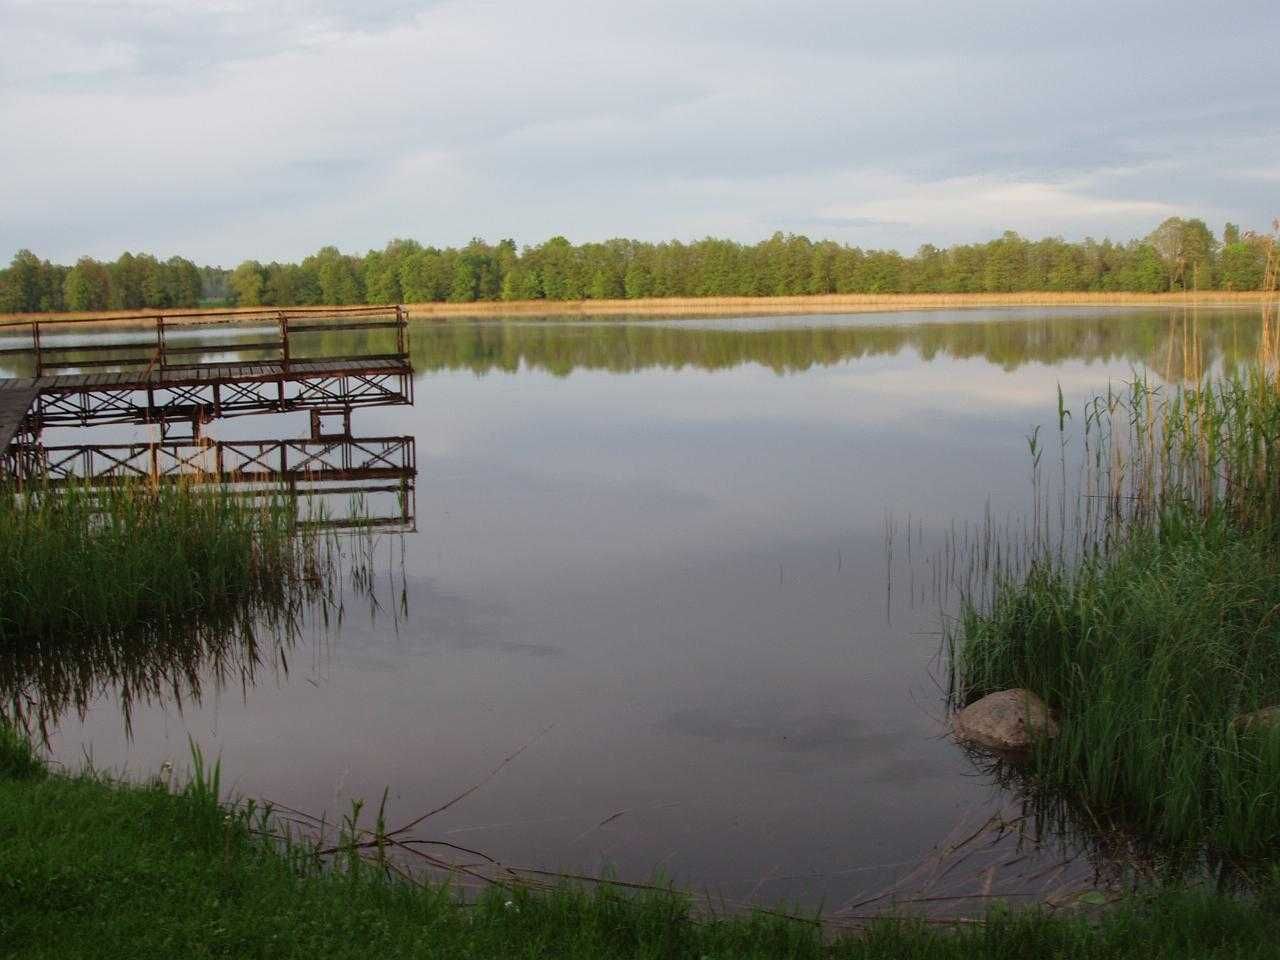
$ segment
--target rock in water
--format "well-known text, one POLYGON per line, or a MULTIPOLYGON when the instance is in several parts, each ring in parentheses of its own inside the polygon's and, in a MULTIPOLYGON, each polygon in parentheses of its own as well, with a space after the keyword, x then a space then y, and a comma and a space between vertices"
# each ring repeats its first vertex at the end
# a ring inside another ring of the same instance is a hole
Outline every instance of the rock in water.
POLYGON ((1056 737, 1058 728, 1047 705, 1034 693, 1025 689, 1009 689, 988 695, 958 712, 954 718, 953 726, 956 737, 963 743, 990 750, 1005 752, 1021 752, 1029 749, 1036 740, 1043 736, 1056 737))

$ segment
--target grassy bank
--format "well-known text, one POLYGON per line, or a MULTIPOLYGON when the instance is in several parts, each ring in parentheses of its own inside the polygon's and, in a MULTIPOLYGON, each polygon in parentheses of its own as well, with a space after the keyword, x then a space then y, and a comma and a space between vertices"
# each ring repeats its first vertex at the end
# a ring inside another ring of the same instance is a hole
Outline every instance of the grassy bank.
POLYGON ((1061 734, 1040 743, 1017 775, 1045 815, 1084 830, 1105 843, 1121 843, 1153 867, 1178 873, 1215 866, 1235 875, 1268 872, 1280 851, 1280 727, 1240 724, 1235 719, 1280 700, 1280 379, 1264 361, 1247 373, 1185 389, 1158 390, 1143 384, 1089 404, 1073 437, 1068 414, 1059 416, 1064 463, 1059 487, 1068 481, 1067 460, 1080 465, 1076 500, 1063 490, 1037 499, 1037 520, 1026 544, 998 544, 1004 555, 1029 558, 1020 570, 996 569, 982 591, 972 594, 953 632, 953 686, 961 704, 1011 686, 1030 689, 1045 699, 1060 720, 1061 734))
MULTIPOLYGON (((1034 306, 1168 306, 1256 305, 1265 302, 1268 295, 1250 291, 1203 291, 1147 294, 1141 293, 1040 292, 995 294, 838 294, 744 297, 671 297, 638 299, 534 300, 408 303, 409 317, 442 319, 508 316, 703 316, 757 314, 812 314, 1034 306)), ((274 318, 277 307, 246 307, 218 311, 217 317, 200 316, 201 311, 190 309, 5 314, 0 316, 0 324, 38 320, 45 323, 96 318, 118 321, 122 325, 138 324, 138 318, 163 314, 168 322, 180 322, 189 315, 193 323, 258 323, 274 318)), ((304 311, 323 312, 326 307, 282 308, 291 313, 304 311)))
POLYGON ((985 923, 943 928, 887 920, 834 938, 815 924, 766 915, 711 918, 695 914, 686 898, 672 892, 625 896, 609 888, 543 891, 495 888, 464 903, 447 887, 410 885, 355 859, 324 867, 300 844, 286 850, 254 838, 252 817, 220 807, 214 800, 215 782, 206 774, 175 793, 160 784, 127 786, 91 776, 51 773, 23 740, 0 728, 0 954, 17 957, 286 957, 765 958, 941 958, 1256 957, 1271 956, 1280 918, 1269 901, 1229 901, 1198 892, 1166 893, 1121 905, 1098 922, 1036 913, 994 913, 985 923))

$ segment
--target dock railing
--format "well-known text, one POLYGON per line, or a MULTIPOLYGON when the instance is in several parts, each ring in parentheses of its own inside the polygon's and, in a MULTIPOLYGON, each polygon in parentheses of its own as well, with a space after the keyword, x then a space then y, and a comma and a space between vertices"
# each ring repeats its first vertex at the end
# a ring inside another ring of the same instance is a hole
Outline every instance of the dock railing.
POLYGON ((367 360, 407 360, 407 311, 400 305, 385 306, 264 308, 260 310, 233 310, 161 313, 49 319, 0 320, 0 364, 16 364, 36 378, 97 369, 155 371, 192 370, 215 365, 208 357, 232 355, 263 363, 279 363, 287 370, 291 360, 305 358, 307 338, 330 333, 356 333, 342 351, 344 358, 367 360), (245 329, 271 333, 254 339, 244 339, 245 329), (391 338, 379 339, 378 331, 393 331, 391 338))

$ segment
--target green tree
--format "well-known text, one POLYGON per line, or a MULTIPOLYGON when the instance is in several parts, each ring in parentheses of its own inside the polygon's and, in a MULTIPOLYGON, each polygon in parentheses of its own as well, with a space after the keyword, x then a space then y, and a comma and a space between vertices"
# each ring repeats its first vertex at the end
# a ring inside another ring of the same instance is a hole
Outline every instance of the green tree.
POLYGON ((628 265, 624 277, 624 291, 627 299, 643 299, 653 296, 653 280, 652 275, 646 264, 637 258, 628 265))
POLYGON ((473 260, 463 257, 456 257, 448 298, 449 302, 472 302, 476 300, 476 293, 479 282, 479 273, 473 260))
POLYGON ((246 261, 233 271, 172 257, 162 262, 150 254, 126 252, 109 265, 83 257, 73 268, 51 263, 21 249, 0 275, 0 311, 192 306, 200 302, 236 300, 247 305, 297 305, 490 300, 558 300, 692 296, 757 296, 837 293, 954 292, 1046 290, 1150 291, 1218 287, 1243 290, 1257 285, 1260 260, 1266 264, 1262 238, 1226 223, 1220 243, 1201 220, 1171 217, 1141 240, 1122 243, 1089 238, 1075 244, 1054 236, 1031 242, 1010 231, 987 243, 958 245, 943 249, 925 243, 909 258, 893 250, 872 250, 780 232, 751 245, 710 236, 687 244, 678 240, 655 243, 621 239, 575 245, 561 235, 519 250, 510 238, 491 245, 477 237, 461 248, 425 248, 413 240, 397 239, 358 258, 328 245, 299 263, 246 261))
POLYGON ((1217 245, 1217 241, 1203 220, 1171 217, 1165 220, 1148 236, 1147 240, 1164 262, 1169 281, 1170 290, 1179 285, 1184 289, 1204 287, 1211 284, 1213 260, 1217 245))
POLYGON ((318 301, 325 305, 352 305, 365 303, 365 293, 361 279, 358 262, 354 258, 344 255, 334 246, 326 246, 302 262, 303 269, 313 271, 318 289, 318 301))
POLYGON ((147 254, 138 254, 135 258, 135 268, 138 272, 143 306, 149 308, 161 308, 169 305, 163 266, 154 256, 147 254))
POLYGON ((170 306, 193 307, 198 305, 202 298, 202 279, 200 270, 193 262, 179 256, 173 256, 164 262, 164 272, 165 295, 170 306))
POLYGON ((93 311, 106 309, 110 301, 110 274, 106 266, 89 257, 82 257, 68 273, 64 282, 64 299, 67 309, 75 311, 93 311))
POLYGON ((134 310, 142 308, 145 304, 143 281, 146 270, 146 262, 128 252, 124 252, 109 268, 111 279, 110 308, 117 310, 134 310))
POLYGON ((11 312, 37 312, 41 310, 43 262, 30 250, 22 249, 15 254, 7 271, 9 289, 8 296, 12 304, 11 312))
POLYGON ((363 266, 364 283, 368 302, 372 304, 389 304, 402 302, 402 292, 398 258, 393 255, 371 250, 364 259, 363 266))
POLYGON ((415 303, 442 301, 446 298, 452 278, 446 282, 444 271, 444 262, 440 251, 432 248, 409 253, 400 264, 400 279, 402 295, 406 302, 415 303))
POLYGON ((1222 289, 1239 291, 1258 290, 1263 286, 1266 257, 1262 244, 1238 240, 1225 245, 1221 253, 1219 274, 1222 289))
POLYGON ((265 270, 257 260, 250 260, 242 263, 233 270, 230 280, 230 285, 239 306, 259 306, 264 304, 263 297, 266 279, 265 270))
POLYGON ((989 292, 1010 292, 1025 289, 1026 285, 1025 277, 1027 254, 1027 243, 1014 231, 1006 231, 1001 238, 987 244, 983 276, 982 288, 989 292))

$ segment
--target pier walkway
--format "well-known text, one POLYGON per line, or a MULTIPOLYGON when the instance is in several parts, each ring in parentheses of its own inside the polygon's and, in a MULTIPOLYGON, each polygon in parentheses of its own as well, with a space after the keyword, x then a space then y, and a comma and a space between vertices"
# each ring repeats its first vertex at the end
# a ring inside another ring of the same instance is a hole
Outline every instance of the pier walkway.
POLYGON ((6 449, 21 430, 28 412, 39 392, 39 388, 30 381, 0 379, 0 453, 6 449))
POLYGON ((228 312, 147 317, 0 323, 0 367, 32 374, 0 380, 0 454, 22 434, 38 437, 45 427, 125 423, 160 423, 191 422, 197 434, 200 424, 221 417, 300 410, 348 415, 354 407, 412 403, 412 371, 407 348, 407 314, 401 306, 276 311, 249 315, 228 312), (346 334, 337 355, 325 355, 325 335, 346 334), (131 320, 142 326, 121 326, 131 320))
POLYGON ((306 515, 307 525, 414 528, 417 472, 414 436, 355 436, 351 427, 352 409, 413 403, 413 378, 407 343, 407 315, 402 306, 201 313, 184 315, 0 322, 0 477, 49 491, 73 485, 92 489, 135 480, 155 484, 184 481, 236 486, 244 496, 292 495, 301 507, 324 506, 321 516, 306 515), (294 439, 214 440, 203 427, 219 417, 310 411, 310 436, 294 439), (47 443, 45 429, 112 424, 157 424, 159 437, 141 443, 87 433, 83 442, 47 443))

